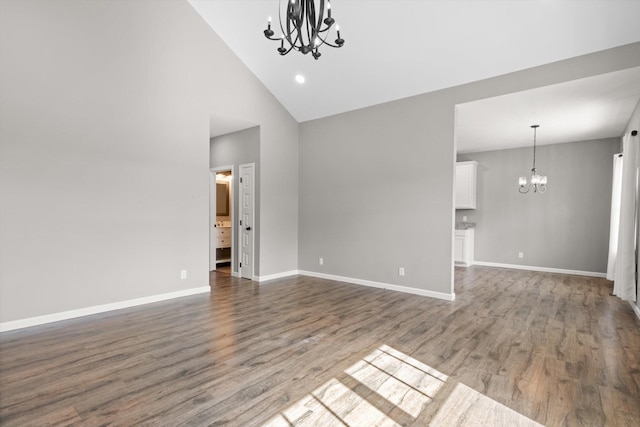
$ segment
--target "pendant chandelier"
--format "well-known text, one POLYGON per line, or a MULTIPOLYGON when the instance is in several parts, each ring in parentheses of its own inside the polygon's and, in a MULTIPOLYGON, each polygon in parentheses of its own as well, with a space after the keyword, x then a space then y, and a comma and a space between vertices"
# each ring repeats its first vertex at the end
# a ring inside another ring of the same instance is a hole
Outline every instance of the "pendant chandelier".
POLYGON ((319 47, 325 45, 336 48, 342 47, 344 40, 340 36, 339 26, 335 25, 337 38, 333 44, 327 40, 329 33, 335 22, 332 17, 330 0, 325 0, 280 0, 280 9, 283 1, 287 3, 285 16, 279 16, 279 22, 282 35, 274 38, 274 32, 271 28, 271 17, 268 18, 268 25, 264 33, 265 37, 271 40, 281 41, 280 46, 277 50, 283 56, 294 50, 298 51, 306 55, 310 52, 316 61, 320 56, 319 47), (288 45, 285 47, 285 40, 288 45))
POLYGON ((526 176, 519 176, 519 192, 524 194, 529 192, 533 188, 534 192, 544 193, 546 191, 547 177, 546 175, 538 175, 536 168, 536 132, 539 125, 533 125, 530 127, 534 129, 533 160, 533 167, 531 170, 531 178, 528 184, 526 176))

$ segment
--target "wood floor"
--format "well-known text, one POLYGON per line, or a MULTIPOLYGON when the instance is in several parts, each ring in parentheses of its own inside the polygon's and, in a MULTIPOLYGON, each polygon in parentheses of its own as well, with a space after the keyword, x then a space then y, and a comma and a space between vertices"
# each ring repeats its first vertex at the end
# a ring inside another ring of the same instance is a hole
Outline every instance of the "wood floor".
POLYGON ((640 426, 640 323, 629 304, 609 295, 611 284, 602 279, 474 266, 468 269, 456 269, 456 302, 449 302, 396 292, 300 276, 260 284, 212 272, 212 292, 149 305, 0 334, 0 425, 7 426, 80 425, 84 426, 119 425, 224 425, 235 426, 270 425, 368 426, 381 425, 455 425, 640 426))

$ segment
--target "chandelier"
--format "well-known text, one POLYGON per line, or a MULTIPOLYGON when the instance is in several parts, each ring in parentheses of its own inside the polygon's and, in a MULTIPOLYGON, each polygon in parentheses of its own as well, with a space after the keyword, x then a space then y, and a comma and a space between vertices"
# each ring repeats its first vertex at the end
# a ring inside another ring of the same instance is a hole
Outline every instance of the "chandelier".
POLYGON ((279 0, 281 5, 282 1, 287 1, 285 17, 279 16, 279 22, 282 33, 281 37, 274 37, 274 32, 271 28, 271 17, 268 18, 268 25, 264 33, 266 38, 281 42, 278 52, 283 56, 294 50, 298 51, 306 55, 310 52, 316 61, 320 56, 319 47, 325 45, 336 48, 342 47, 344 40, 340 36, 339 26, 335 25, 337 37, 334 44, 328 41, 329 31, 333 26, 335 21, 331 13, 331 5, 329 0, 279 0), (287 47, 284 46, 287 41, 287 47))
POLYGON ((533 125, 530 127, 534 129, 533 160, 533 167, 531 170, 531 176, 530 181, 528 184, 526 176, 519 176, 519 192, 524 194, 529 192, 532 187, 534 192, 544 193, 546 191, 547 177, 546 175, 538 175, 536 168, 536 132, 539 125, 533 125))

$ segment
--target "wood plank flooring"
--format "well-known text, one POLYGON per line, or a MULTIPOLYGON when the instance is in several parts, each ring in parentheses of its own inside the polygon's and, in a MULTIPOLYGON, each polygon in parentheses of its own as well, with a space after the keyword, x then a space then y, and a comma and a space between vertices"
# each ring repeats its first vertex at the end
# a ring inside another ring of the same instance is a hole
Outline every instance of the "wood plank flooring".
POLYGON ((474 266, 455 270, 457 301, 449 302, 419 296, 300 276, 260 284, 212 272, 210 295, 198 295, 0 334, 0 425, 7 426, 79 425, 84 426, 123 425, 218 425, 241 426, 264 425, 372 426, 376 425, 599 426, 640 426, 640 323, 629 304, 609 295, 612 284, 602 279, 474 266))

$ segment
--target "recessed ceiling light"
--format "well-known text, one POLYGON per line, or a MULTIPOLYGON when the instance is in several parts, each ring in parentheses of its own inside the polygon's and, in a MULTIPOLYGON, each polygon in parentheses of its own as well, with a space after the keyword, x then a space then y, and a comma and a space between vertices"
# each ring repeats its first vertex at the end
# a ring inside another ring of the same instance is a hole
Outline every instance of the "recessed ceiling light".
POLYGON ((295 79, 297 83, 302 84, 305 82, 305 77, 303 75, 299 74, 295 76, 295 79))

